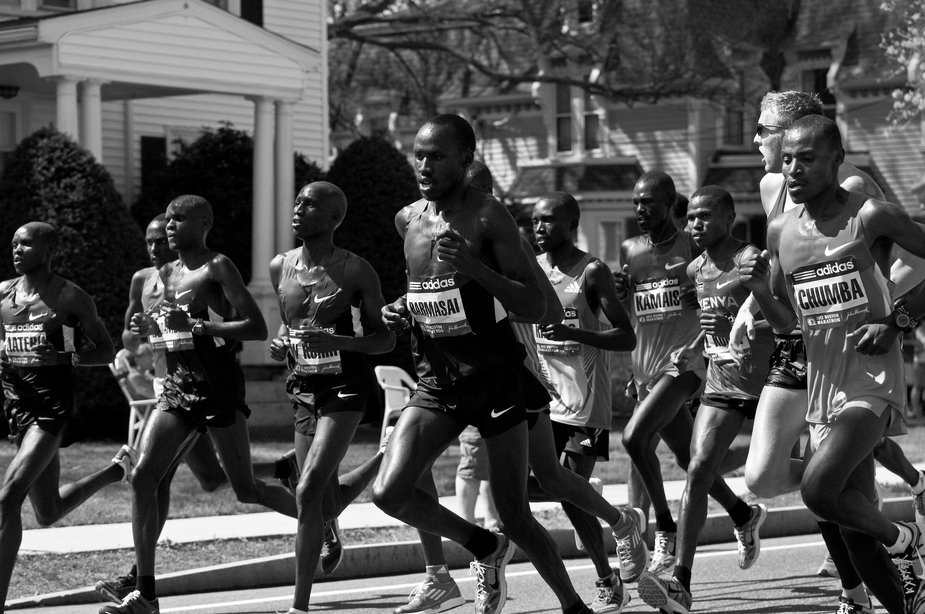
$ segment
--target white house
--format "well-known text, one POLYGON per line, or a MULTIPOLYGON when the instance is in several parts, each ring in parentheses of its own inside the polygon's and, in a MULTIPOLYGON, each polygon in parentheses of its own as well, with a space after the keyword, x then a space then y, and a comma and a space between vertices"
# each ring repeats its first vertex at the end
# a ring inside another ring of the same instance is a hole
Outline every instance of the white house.
MULTIPOLYGON (((24 136, 49 123, 72 136, 108 168, 127 203, 134 201, 149 166, 162 163, 175 138, 194 139, 204 126, 216 127, 228 120, 254 137, 253 277, 249 286, 274 331, 280 320, 266 267, 272 256, 291 245, 291 214, 294 198, 293 153, 298 150, 324 169, 328 162, 326 4, 321 0, 0 0, 0 163, 24 136)), ((247 344, 242 359, 245 364, 267 363, 266 344, 247 344)))

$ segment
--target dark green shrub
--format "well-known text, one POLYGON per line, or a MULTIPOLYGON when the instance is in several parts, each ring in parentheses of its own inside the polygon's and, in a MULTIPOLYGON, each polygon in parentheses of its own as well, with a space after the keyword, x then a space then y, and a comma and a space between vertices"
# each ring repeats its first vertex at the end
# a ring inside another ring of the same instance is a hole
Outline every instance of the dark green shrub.
MULTIPOLYGON (((0 242, 8 246, 15 230, 28 221, 45 221, 56 227, 60 234, 60 247, 53 264, 55 272, 79 285, 93 297, 100 315, 114 343, 118 347, 131 277, 136 270, 147 265, 143 236, 132 220, 106 169, 67 136, 49 128, 43 128, 22 141, 10 157, 0 181, 0 242)), ((93 435, 124 438, 127 413, 125 402, 109 370, 97 367, 77 369, 76 375, 82 416, 88 421, 93 435)), ((0 279, 8 279, 16 276, 8 250, 5 257, 0 258, 0 279)))
POLYGON ((404 206, 420 198, 415 173, 405 156, 384 139, 377 137, 363 137, 354 142, 335 159, 327 175, 327 180, 341 188, 345 193, 348 204, 346 219, 335 234, 335 243, 367 259, 378 273, 386 300, 391 301, 405 293, 406 281, 402 239, 394 228, 394 215, 404 206))
MULTIPOLYGON (((138 225, 144 228, 151 219, 164 211, 172 199, 183 194, 195 194, 206 198, 212 205, 215 221, 207 240, 210 248, 226 255, 235 263, 247 283, 251 278, 253 141, 246 132, 234 129, 229 122, 216 129, 204 128, 200 137, 190 143, 179 140, 179 152, 169 161, 164 169, 152 175, 131 210, 138 225)), ((307 183, 321 178, 322 170, 299 153, 294 160, 296 189, 307 183)))

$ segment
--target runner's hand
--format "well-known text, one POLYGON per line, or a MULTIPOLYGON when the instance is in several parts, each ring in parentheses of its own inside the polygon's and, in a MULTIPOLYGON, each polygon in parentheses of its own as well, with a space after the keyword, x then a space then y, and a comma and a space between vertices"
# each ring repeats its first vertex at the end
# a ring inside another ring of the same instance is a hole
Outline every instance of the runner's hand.
POLYGON ((275 337, 271 342, 269 350, 270 350, 270 355, 273 360, 280 361, 285 360, 288 352, 289 343, 287 338, 279 337, 275 337))
POLYGON ((695 286, 691 285, 681 286, 679 298, 681 302, 687 305, 691 310, 695 311, 700 309, 695 286))
POLYGON ((190 319, 188 313, 181 309, 173 307, 169 309, 166 313, 164 322, 167 329, 180 332, 190 332, 195 321, 190 319))
POLYGON ((35 353, 43 366, 50 366, 60 364, 59 359, 59 353, 53 345, 48 343, 34 345, 31 351, 35 353))
POLYGON ((737 271, 739 282, 751 292, 760 292, 766 289, 770 282, 769 252, 764 250, 759 254, 754 253, 745 255, 740 264, 737 271))
POLYGON ((856 341, 855 350, 864 355, 881 355, 887 353, 896 342, 900 335, 900 330, 891 325, 892 317, 888 317, 881 320, 860 325, 856 330, 847 335, 848 341, 856 341))
POLYGON ((309 351, 318 353, 331 352, 341 349, 340 344, 340 337, 323 330, 315 329, 314 330, 302 331, 301 343, 309 351))
POLYGON ((543 325, 538 325, 538 330, 544 338, 553 341, 567 341, 572 340, 572 328, 564 324, 559 323, 555 324, 543 325))
POLYGON ((729 338, 729 350, 741 366, 741 361, 746 358, 751 354, 749 341, 755 340, 755 321, 754 316, 748 309, 740 309, 732 326, 729 338))
POLYGON ((401 333, 411 329, 410 314, 404 301, 401 299, 393 303, 383 306, 381 313, 383 322, 392 333, 401 333))
POLYGON ((471 277, 475 277, 484 266, 473 254, 465 240, 461 235, 449 228, 439 233, 435 238, 438 260, 449 263, 457 271, 471 277))
POLYGON ((141 337, 147 337, 153 332, 157 332, 158 328, 154 319, 149 315, 143 312, 140 312, 133 315, 130 324, 130 330, 132 334, 141 337))
POLYGON ((700 326, 703 331, 715 337, 729 337, 732 325, 732 322, 729 315, 714 311, 703 311, 700 316, 700 326))
POLYGON ((629 295, 630 284, 629 265, 625 263, 619 271, 615 270, 613 272, 615 286, 617 297, 624 301, 629 295))

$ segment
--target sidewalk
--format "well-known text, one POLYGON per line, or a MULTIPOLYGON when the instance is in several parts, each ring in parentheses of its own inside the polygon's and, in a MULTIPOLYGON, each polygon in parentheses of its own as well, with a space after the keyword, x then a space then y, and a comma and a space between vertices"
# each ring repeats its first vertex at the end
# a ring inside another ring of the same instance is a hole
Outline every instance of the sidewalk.
MULTIPOLYGON (((294 553, 174 573, 158 575, 158 590, 163 596, 210 591, 285 585, 291 583, 295 573, 294 553)), ((161 539, 181 543, 233 538, 295 535, 296 521, 274 512, 242 515, 168 520, 161 539)), ((73 553, 133 547, 130 522, 114 524, 42 529, 25 531, 21 550, 32 552, 73 553)), ((346 544, 343 562, 334 574, 326 578, 318 572, 316 581, 410 573, 424 568, 418 541, 378 544, 346 544)), ((817 532, 815 520, 805 507, 771 508, 760 534, 768 538, 817 532)), ((100 600, 91 586, 83 588, 8 601, 7 609, 95 602, 100 600)), ((399 522, 383 513, 371 503, 351 504, 339 518, 341 529, 353 528, 397 526, 399 522)), ((710 515, 699 539, 701 544, 732 542, 732 524, 725 514, 710 515)), ((912 520, 912 508, 910 496, 885 500, 884 513, 893 520, 912 520)), ((563 558, 585 556, 576 549, 572 530, 550 530, 563 558)), ((444 551, 451 569, 467 568, 472 556, 459 546, 444 539, 444 551)), ((626 485, 605 485, 603 495, 614 505, 627 504, 626 485)), ((664 484, 669 501, 679 501, 685 482, 673 481, 664 484)), ((901 484, 898 477, 878 466, 876 479, 883 484, 901 484)), ((726 481, 736 493, 747 493, 743 478, 731 478, 726 481)), ((441 504, 456 510, 455 497, 441 497, 441 504)), ((554 508, 558 503, 531 504, 534 510, 554 508)), ((608 550, 615 547, 608 531, 604 533, 608 550)), ((514 560, 525 560, 521 552, 514 560)), ((653 527, 650 523, 649 538, 651 542, 653 527)))

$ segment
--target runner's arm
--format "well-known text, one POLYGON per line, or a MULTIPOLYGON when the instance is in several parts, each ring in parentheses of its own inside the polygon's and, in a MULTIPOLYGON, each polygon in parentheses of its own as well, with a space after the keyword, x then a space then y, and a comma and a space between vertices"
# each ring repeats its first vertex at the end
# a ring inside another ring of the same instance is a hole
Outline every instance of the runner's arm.
POLYGON ((144 274, 144 270, 139 270, 133 275, 130 286, 129 298, 129 302, 124 319, 124 326, 121 336, 123 347, 133 353, 141 343, 141 337, 132 333, 131 328, 131 321, 133 316, 142 310, 142 294, 146 275, 144 274))
POLYGON ((562 322, 564 318, 564 311, 555 291, 534 255, 532 247, 528 241, 522 237, 522 244, 525 252, 533 265, 534 273, 538 283, 545 296, 546 312, 541 321, 529 321, 513 313, 511 315, 511 320, 516 321, 540 324, 554 324, 562 322))
POLYGON ((588 300, 592 308, 599 307, 613 328, 598 331, 570 328, 570 334, 575 336, 573 340, 605 350, 616 351, 632 351, 636 345, 636 336, 628 316, 617 295, 613 274, 604 262, 596 260, 588 265, 586 272, 588 300))
MULTIPOLYGON (((245 285, 238 270, 228 257, 220 254, 215 256, 208 265, 211 277, 220 287, 227 302, 240 317, 236 320, 223 322, 203 321, 204 334, 239 341, 255 340, 260 341, 266 340, 268 333, 266 323, 258 306, 245 285)), ((195 323, 196 319, 188 318, 190 330, 195 323)))
MULTIPOLYGON (((106 365, 114 360, 114 347, 110 336, 98 314, 96 306, 91 297, 84 291, 72 283, 66 282, 62 290, 58 309, 77 318, 87 339, 94 346, 74 353, 79 354, 79 365, 84 366, 106 365)), ((57 364, 64 364, 71 361, 71 352, 57 352, 57 364)))
POLYGON ((752 293, 768 323, 780 332, 788 332, 794 329, 798 323, 796 314, 787 297, 788 292, 783 271, 780 266, 779 257, 779 239, 780 225, 777 218, 769 226, 767 239, 768 249, 759 254, 753 253, 743 258, 738 268, 738 280, 752 293))
POLYGON ((391 351, 395 345, 395 335, 386 325, 382 318, 382 310, 385 305, 378 276, 370 264, 362 258, 350 258, 351 270, 346 272, 346 277, 356 282, 361 308, 369 321, 373 334, 360 337, 353 337, 333 335, 330 346, 335 349, 366 354, 381 354, 391 351))

